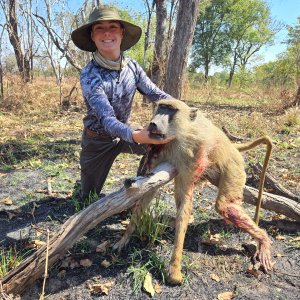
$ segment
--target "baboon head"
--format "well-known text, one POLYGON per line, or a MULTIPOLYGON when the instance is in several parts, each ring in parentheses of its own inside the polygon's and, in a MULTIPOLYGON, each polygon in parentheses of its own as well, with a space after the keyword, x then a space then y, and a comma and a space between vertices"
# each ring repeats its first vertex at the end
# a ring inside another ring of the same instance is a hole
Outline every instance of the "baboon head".
POLYGON ((174 99, 169 99, 167 100, 161 100, 157 102, 155 111, 152 119, 148 127, 149 137, 155 139, 163 139, 168 138, 174 136, 178 133, 178 130, 182 131, 182 129, 188 130, 188 126, 193 126, 193 122, 196 118, 197 114, 197 109, 191 108, 181 101, 174 99))

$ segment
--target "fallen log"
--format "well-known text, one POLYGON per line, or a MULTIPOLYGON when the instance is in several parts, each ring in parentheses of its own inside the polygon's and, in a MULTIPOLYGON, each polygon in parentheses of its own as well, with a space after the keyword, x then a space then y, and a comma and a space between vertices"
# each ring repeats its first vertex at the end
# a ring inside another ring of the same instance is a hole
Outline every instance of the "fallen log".
MULTIPOLYGON (((265 192, 264 191, 262 198, 262 205, 261 207, 267 210, 276 212, 277 213, 282 214, 290 218, 300 222, 300 204, 292 200, 285 197, 265 192)), ((249 204, 256 205, 257 198, 258 194, 258 190, 254 188, 249 186, 245 186, 244 191, 244 201, 249 204)))
MULTIPOLYGON (((148 193, 157 189, 168 182, 175 177, 176 171, 174 167, 167 163, 163 163, 155 168, 149 177, 137 177, 126 181, 124 187, 117 191, 99 200, 80 212, 74 215, 63 224, 59 232, 50 239, 48 251, 48 263, 49 267, 62 257, 68 249, 72 247, 77 240, 88 231, 110 216, 117 214, 131 207, 141 198, 148 193)), ((41 277, 44 271, 46 258, 46 244, 40 248, 31 256, 27 258, 18 266, 1 279, 4 291, 9 294, 21 294, 25 289, 37 279, 41 277)), ((262 207, 268 210, 283 214, 300 222, 300 208, 298 203, 287 198, 267 193, 263 193, 262 207)), ((254 188, 246 186, 244 190, 244 194, 245 202, 256 205, 258 191, 254 188)))
MULTIPOLYGON (((68 219, 62 226, 59 232, 52 237, 49 243, 48 254, 48 266, 51 267, 58 259, 62 258, 66 251, 74 245, 74 243, 88 231, 110 216, 117 214, 131 207, 141 198, 148 193, 157 189, 168 182, 175 177, 176 171, 174 167, 167 163, 158 166, 153 171, 150 177, 137 177, 134 179, 126 182, 126 186, 115 192, 97 201, 68 219)), ((40 278, 44 271, 46 258, 46 252, 47 248, 45 244, 32 255, 27 258, 18 266, 4 276, 1 280, 5 293, 10 294, 22 294, 26 287, 33 283, 36 279, 40 278)))
MULTIPOLYGON (((276 181, 274 177, 267 173, 266 175, 265 182, 265 186, 272 190, 273 193, 291 199, 300 203, 300 197, 296 195, 287 189, 282 186, 278 181, 276 181)), ((259 163, 256 164, 251 166, 254 172, 254 174, 260 174, 262 170, 262 165, 259 163)))

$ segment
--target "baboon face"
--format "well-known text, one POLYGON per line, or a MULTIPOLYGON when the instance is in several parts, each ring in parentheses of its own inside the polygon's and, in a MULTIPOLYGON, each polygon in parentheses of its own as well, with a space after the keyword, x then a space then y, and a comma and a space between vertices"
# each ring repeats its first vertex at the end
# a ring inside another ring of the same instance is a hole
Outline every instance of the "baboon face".
POLYGON ((173 100, 160 100, 157 105, 154 115, 148 127, 149 135, 150 138, 159 139, 165 139, 170 137, 175 136, 178 131, 178 124, 182 125, 184 123, 186 124, 194 120, 196 116, 196 110, 192 109, 180 101, 172 99, 173 100))

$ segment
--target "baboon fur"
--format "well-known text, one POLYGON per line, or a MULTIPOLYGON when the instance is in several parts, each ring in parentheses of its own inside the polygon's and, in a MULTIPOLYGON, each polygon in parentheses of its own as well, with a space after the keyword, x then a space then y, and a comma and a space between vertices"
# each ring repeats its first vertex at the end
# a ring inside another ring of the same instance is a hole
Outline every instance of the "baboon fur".
MULTIPOLYGON (((271 242, 266 232, 258 227, 254 221, 247 215, 241 206, 243 198, 243 191, 246 179, 243 156, 239 153, 261 143, 270 143, 269 137, 263 137, 251 143, 239 145, 233 144, 226 135, 198 110, 189 107, 182 101, 172 99, 158 101, 156 110, 148 128, 150 137, 161 139, 176 136, 171 142, 163 145, 150 145, 146 162, 144 166, 144 173, 149 171, 158 164, 166 161, 172 164, 178 172, 175 178, 175 198, 177 210, 175 232, 174 247, 169 267, 168 281, 173 284, 181 284, 183 279, 181 272, 181 263, 184 240, 192 207, 192 198, 194 183, 198 180, 208 180, 219 187, 215 207, 218 213, 224 217, 226 222, 233 224, 251 235, 258 242, 258 251, 257 256, 264 270, 268 273, 272 268, 273 264, 271 260, 271 242)), ((135 228, 134 222, 131 222, 122 238, 113 248, 121 250, 128 243, 130 236, 135 228)), ((154 193, 138 203, 133 210, 133 217, 138 218, 153 198, 154 193)))

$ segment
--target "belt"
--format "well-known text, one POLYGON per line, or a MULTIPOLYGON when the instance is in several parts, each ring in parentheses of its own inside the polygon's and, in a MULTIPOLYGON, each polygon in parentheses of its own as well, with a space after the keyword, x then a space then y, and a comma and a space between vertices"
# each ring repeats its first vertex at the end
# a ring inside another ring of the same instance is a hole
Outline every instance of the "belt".
POLYGON ((85 128, 84 131, 85 134, 90 137, 97 138, 105 139, 109 140, 113 140, 113 137, 109 136, 111 135, 104 134, 100 134, 95 131, 88 129, 90 128, 85 128))

